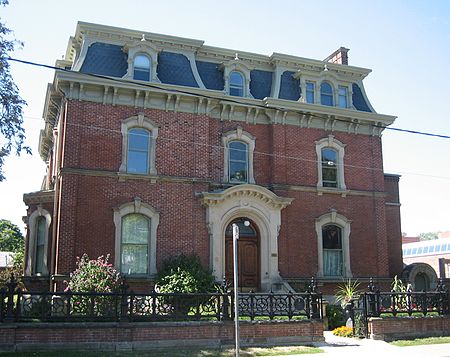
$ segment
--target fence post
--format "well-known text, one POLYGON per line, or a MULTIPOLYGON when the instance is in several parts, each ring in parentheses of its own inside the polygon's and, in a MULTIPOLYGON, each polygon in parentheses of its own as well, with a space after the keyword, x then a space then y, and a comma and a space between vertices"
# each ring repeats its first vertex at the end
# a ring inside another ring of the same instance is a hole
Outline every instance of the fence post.
POLYGON ((10 322, 14 321, 14 294, 18 284, 13 273, 11 273, 10 277, 6 285, 8 289, 7 294, 7 299, 6 318, 3 320, 6 322, 10 322))
POLYGON ((310 318, 320 318, 321 310, 320 312, 320 307, 318 301, 318 296, 317 285, 315 281, 314 277, 312 277, 309 286, 308 291, 310 295, 311 306, 309 319, 310 318))
POLYGON ((368 311, 366 312, 368 316, 373 317, 378 317, 380 314, 380 301, 379 290, 377 290, 372 277, 371 277, 369 281, 368 289, 368 293, 364 294, 364 299, 368 298, 367 299, 367 305, 368 311))
POLYGON ((221 310, 221 320, 225 321, 230 320, 229 307, 230 304, 229 301, 228 285, 227 284, 225 275, 224 274, 221 287, 221 291, 219 297, 219 302, 221 298, 222 299, 221 310))

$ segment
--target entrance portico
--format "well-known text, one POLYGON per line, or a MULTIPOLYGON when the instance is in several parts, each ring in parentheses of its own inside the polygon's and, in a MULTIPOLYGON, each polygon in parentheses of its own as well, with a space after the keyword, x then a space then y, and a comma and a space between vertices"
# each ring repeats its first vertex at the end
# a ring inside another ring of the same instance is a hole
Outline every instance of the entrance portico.
POLYGON ((294 199, 278 196, 262 186, 247 184, 233 186, 221 192, 205 192, 201 194, 201 202, 206 208, 206 218, 210 239, 210 266, 217 281, 221 281, 225 273, 225 240, 226 230, 230 223, 239 218, 246 217, 256 226, 259 234, 259 260, 260 284, 262 291, 269 291, 273 283, 277 283, 281 280, 278 269, 278 245, 277 238, 281 223, 281 210, 289 205, 294 199))

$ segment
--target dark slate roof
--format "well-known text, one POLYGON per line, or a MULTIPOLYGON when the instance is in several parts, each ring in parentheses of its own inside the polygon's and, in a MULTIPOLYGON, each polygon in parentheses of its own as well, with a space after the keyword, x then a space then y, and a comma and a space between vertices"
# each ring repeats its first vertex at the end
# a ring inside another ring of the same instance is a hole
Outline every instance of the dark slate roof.
POLYGON ((123 77, 126 73, 128 67, 127 60, 127 55, 122 50, 122 46, 96 42, 89 46, 84 62, 79 72, 96 74, 117 77, 123 77))
POLYGON ((353 104, 356 109, 360 111, 370 112, 372 111, 366 102, 366 101, 358 84, 354 83, 352 85, 353 94, 352 95, 353 104))
POLYGON ((255 99, 262 99, 266 97, 270 97, 271 92, 272 80, 272 72, 260 70, 252 70, 250 73, 250 91, 255 99))
POLYGON ((224 90, 224 83, 223 72, 219 68, 220 64, 210 62, 196 61, 196 65, 201 79, 203 83, 207 89, 218 90, 224 90))
POLYGON ((158 76, 162 83, 170 84, 187 86, 192 87, 199 87, 195 79, 191 69, 190 63, 187 57, 181 54, 169 52, 162 51, 159 55, 158 60, 157 72, 158 76))
POLYGON ((292 100, 297 101, 300 97, 301 92, 300 89, 300 85, 299 80, 294 79, 293 76, 296 72, 288 71, 285 71, 281 76, 279 96, 280 99, 292 100))

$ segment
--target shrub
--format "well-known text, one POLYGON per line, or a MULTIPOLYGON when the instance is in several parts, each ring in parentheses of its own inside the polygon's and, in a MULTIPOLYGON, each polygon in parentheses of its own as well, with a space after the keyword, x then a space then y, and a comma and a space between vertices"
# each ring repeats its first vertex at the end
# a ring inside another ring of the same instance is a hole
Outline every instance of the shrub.
MULTIPOLYGON (((94 260, 90 260, 87 254, 83 254, 82 258, 77 258, 77 269, 70 274, 70 280, 67 284, 66 291, 79 292, 87 292, 108 293, 118 291, 122 280, 120 274, 108 261, 109 255, 105 257, 101 256, 94 260)), ((111 309, 112 297, 104 296, 98 296, 91 300, 88 296, 80 296, 74 295, 72 299, 73 305, 73 311, 81 313, 85 313, 89 311, 99 315, 107 309, 111 309)))
POLYGON ((328 319, 328 329, 331 330, 343 325, 345 322, 344 312, 342 308, 340 306, 336 305, 327 305, 326 308, 326 315, 328 319))
POLYGON ((336 328, 332 331, 333 335, 334 335, 342 337, 352 337, 353 333, 353 329, 349 327, 343 326, 336 328))

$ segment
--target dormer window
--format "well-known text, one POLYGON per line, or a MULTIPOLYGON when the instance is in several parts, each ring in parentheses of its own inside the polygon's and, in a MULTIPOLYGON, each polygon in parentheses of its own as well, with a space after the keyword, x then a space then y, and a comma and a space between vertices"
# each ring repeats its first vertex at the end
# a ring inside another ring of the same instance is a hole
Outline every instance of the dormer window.
POLYGON ((338 92, 339 94, 339 107, 344 108, 348 108, 348 88, 344 86, 339 86, 338 92))
POLYGON ((333 106, 333 90, 331 84, 327 82, 322 82, 320 88, 321 99, 321 103, 322 105, 333 106))
POLYGON ((315 100, 315 87, 313 82, 306 82, 306 102, 314 104, 315 100))
POLYGON ((235 71, 230 72, 229 81, 229 94, 233 96, 243 97, 244 95, 244 79, 243 75, 239 72, 235 71))
POLYGON ((136 56, 135 56, 133 64, 133 79, 138 80, 146 81, 150 81, 151 69, 151 60, 148 56, 140 54, 136 56))

